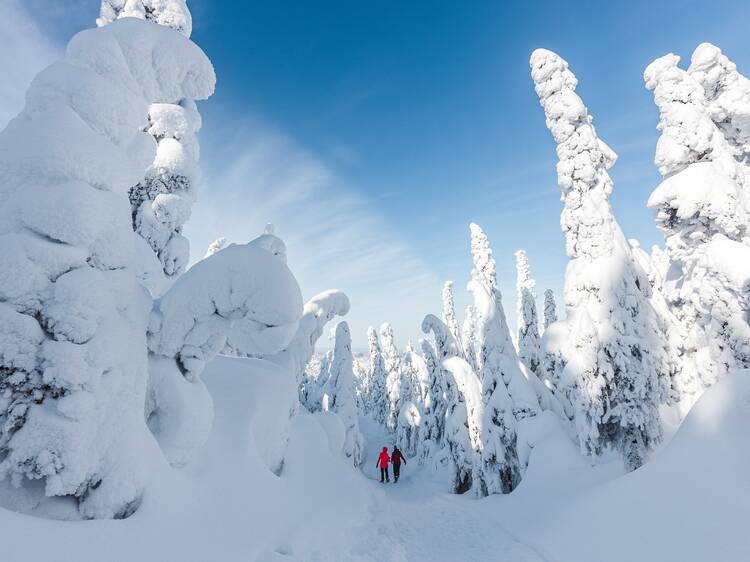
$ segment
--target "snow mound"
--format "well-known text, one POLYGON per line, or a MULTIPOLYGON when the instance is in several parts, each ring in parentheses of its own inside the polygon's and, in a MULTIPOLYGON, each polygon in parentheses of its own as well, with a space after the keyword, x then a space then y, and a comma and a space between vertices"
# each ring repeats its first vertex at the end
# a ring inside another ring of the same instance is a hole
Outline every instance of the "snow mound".
POLYGON ((292 374, 265 360, 219 357, 208 365, 202 376, 215 405, 216 416, 209 440, 194 462, 183 469, 172 469, 156 448, 150 449, 148 463, 152 468, 152 483, 147 489, 140 509, 129 519, 70 522, 62 523, 24 515, 0 508, 3 562, 18 562, 25 560, 96 561, 115 553, 118 560, 180 560, 184 562, 212 560, 328 560, 331 546, 341 544, 354 527, 364 525, 372 503, 359 473, 340 452, 345 431, 338 417, 331 414, 300 414, 291 419, 287 416, 290 399, 296 399, 296 386, 292 374), (283 450, 284 463, 277 475, 269 467, 277 468, 283 450), (45 540, 32 540, 43 535, 45 540))
POLYGON ((550 560, 585 562, 617 562, 677 560, 690 562, 750 560, 750 543, 746 539, 746 523, 750 517, 750 448, 742 445, 747 442, 747 429, 750 425, 750 370, 733 372, 707 391, 695 405, 669 444, 647 464, 632 473, 614 478, 606 477, 611 466, 588 468, 568 448, 561 437, 537 442, 524 483, 505 506, 491 505, 508 513, 501 520, 550 560), (539 507, 542 515, 529 515, 527 520, 523 512, 533 513, 539 507), (535 532, 540 528, 546 529, 542 535, 535 532))

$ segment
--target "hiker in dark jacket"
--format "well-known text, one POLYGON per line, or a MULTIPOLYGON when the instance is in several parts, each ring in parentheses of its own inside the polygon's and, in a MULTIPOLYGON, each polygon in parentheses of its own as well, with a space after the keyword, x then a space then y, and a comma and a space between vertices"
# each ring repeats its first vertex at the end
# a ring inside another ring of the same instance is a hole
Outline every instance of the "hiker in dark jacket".
POLYGON ((407 465, 406 459, 396 445, 393 450, 391 457, 391 462, 393 466, 394 483, 398 482, 400 474, 400 470, 401 462, 407 465))

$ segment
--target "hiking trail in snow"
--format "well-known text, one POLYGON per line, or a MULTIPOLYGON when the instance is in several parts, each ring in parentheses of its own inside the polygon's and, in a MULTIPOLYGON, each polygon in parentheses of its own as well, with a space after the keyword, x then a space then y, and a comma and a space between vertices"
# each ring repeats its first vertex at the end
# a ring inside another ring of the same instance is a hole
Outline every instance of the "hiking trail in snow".
POLYGON ((395 484, 390 468, 391 482, 381 484, 379 470, 375 465, 377 455, 384 445, 392 452, 393 439, 382 427, 368 418, 359 420, 365 440, 365 452, 362 473, 372 494, 372 503, 368 510, 371 518, 365 529, 353 536, 344 547, 349 549, 349 559, 362 560, 385 560, 419 562, 461 561, 466 562, 545 562, 531 547, 518 541, 496 521, 487 518, 485 510, 477 510, 474 498, 449 493, 450 483, 444 475, 419 465, 416 458, 407 460, 408 465, 402 466, 400 480, 395 484))

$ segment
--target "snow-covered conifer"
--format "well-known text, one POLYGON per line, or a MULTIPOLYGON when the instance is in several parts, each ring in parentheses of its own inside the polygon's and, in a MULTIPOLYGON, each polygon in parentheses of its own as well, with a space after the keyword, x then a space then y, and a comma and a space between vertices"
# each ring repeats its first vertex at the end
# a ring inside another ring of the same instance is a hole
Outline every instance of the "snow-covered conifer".
POLYGON ((401 375, 400 370, 401 359, 395 344, 392 326, 388 323, 384 323, 380 329, 380 340, 382 348, 382 354, 386 376, 386 392, 388 403, 387 413, 385 421, 386 428, 393 433, 396 429, 399 409, 401 375))
POLYGON ((556 302, 555 304, 554 292, 550 289, 546 289, 544 293, 544 331, 552 324, 557 321, 556 302))
POLYGON ((419 445, 422 420, 420 375, 418 371, 425 368, 422 358, 408 345, 401 362, 401 373, 399 411, 397 422, 396 441, 402 451, 409 456, 415 456, 419 445))
POLYGON ((464 353, 464 357, 475 372, 478 371, 477 363, 476 340, 476 313, 472 305, 468 305, 466 309, 464 320, 462 327, 461 338, 462 346, 464 353))
POLYGON ((442 365, 438 359, 436 350, 429 341, 422 339, 420 343, 428 380, 423 399, 423 407, 422 430, 419 451, 420 462, 423 462, 432 455, 437 448, 442 445, 445 423, 445 414, 446 402, 443 387, 443 381, 444 377, 442 365))
POLYGON ((463 493, 469 490, 479 478, 477 474, 480 464, 482 409, 481 386, 475 374, 466 361, 461 358, 450 330, 440 319, 430 314, 425 317, 422 323, 422 331, 426 334, 432 333, 436 344, 436 350, 428 342, 424 342, 422 347, 426 355, 428 369, 431 373, 431 393, 442 400, 432 399, 435 406, 434 420, 438 443, 444 443, 450 455, 453 469, 453 488, 455 493, 463 493), (442 440, 438 435, 442 428, 442 440))
POLYGON ((336 327, 335 336, 335 345, 326 392, 327 398, 324 402, 329 410, 335 412, 341 419, 346 430, 343 451, 347 457, 351 458, 355 466, 359 466, 362 462, 363 440, 359 427, 357 406, 354 391, 353 358, 351 348, 351 337, 348 325, 345 321, 341 321, 336 327))
POLYGON ((35 498, 30 503, 45 501, 43 496, 67 496, 85 518, 126 517, 137 508, 150 473, 148 464, 156 447, 144 421, 147 368, 146 330, 151 303, 138 284, 128 193, 155 155, 153 143, 144 132, 149 104, 164 99, 200 99, 212 94, 215 77, 209 59, 193 43, 165 29, 129 19, 105 28, 81 32, 70 41, 63 59, 41 72, 28 90, 25 109, 0 135, 0 223, 4 225, 0 238, 2 341, 0 354, 0 478, 8 477, 35 498))
POLYGON ((619 450, 628 469, 632 470, 644 463, 650 448, 661 439, 662 432, 658 406, 664 394, 663 381, 668 377, 663 334, 659 334, 655 314, 648 300, 650 289, 646 275, 637 267, 628 243, 613 216, 609 199, 613 183, 607 171, 615 163, 616 155, 597 135, 584 104, 575 92, 577 81, 564 59, 549 51, 539 48, 531 56, 531 74, 546 117, 547 125, 557 145, 559 183, 564 204, 560 225, 566 237, 566 249, 570 258, 565 277, 565 300, 570 344, 567 348, 577 350, 568 359, 566 369, 576 387, 576 419, 582 451, 595 454, 610 446, 619 450))
POLYGON ((373 327, 369 327, 367 332, 370 361, 369 375, 370 401, 371 412, 374 419, 381 424, 385 424, 388 414, 388 409, 389 405, 386 384, 387 373, 385 369, 385 365, 377 333, 373 327))
POLYGON ((455 493, 463 493, 473 488, 479 494, 483 494, 482 463, 482 452, 484 444, 482 439, 483 403, 481 384, 467 362, 460 357, 451 357, 443 361, 446 410, 444 439, 450 453, 454 466, 453 487, 455 493))
POLYGON ((541 373, 541 353, 536 304, 536 284, 531 275, 526 252, 519 249, 516 253, 517 279, 517 341, 519 358, 529 371, 540 377, 541 373))
POLYGON ((687 409, 699 395, 703 387, 708 387, 731 368, 750 366, 750 329, 745 316, 750 302, 745 288, 750 271, 740 266, 750 260, 750 250, 747 239, 747 196, 744 191, 745 171, 735 156, 742 150, 727 140, 724 131, 735 141, 740 133, 731 123, 720 120, 721 129, 709 116, 722 112, 717 108, 709 109, 703 82, 713 98, 716 86, 715 77, 724 66, 711 65, 713 50, 707 47, 696 58, 694 72, 686 72, 678 67, 679 56, 667 55, 656 60, 645 71, 646 86, 654 91, 655 102, 659 108, 661 136, 657 145, 655 162, 665 179, 650 196, 648 206, 657 210, 656 223, 665 236, 667 254, 671 262, 670 279, 664 283, 664 294, 680 330, 679 364, 673 385, 687 409))
POLYGON ((461 333, 456 315, 454 298, 453 285, 453 281, 447 281, 444 285, 442 293, 442 311, 443 321, 448 328, 454 339, 459 346, 459 350, 462 346, 461 333))

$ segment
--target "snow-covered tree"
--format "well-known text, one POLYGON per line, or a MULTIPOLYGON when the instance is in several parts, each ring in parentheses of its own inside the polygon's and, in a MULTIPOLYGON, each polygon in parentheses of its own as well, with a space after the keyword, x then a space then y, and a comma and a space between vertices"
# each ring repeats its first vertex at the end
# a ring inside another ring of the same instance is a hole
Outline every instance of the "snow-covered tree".
MULTIPOLYGON (((174 278, 184 271, 189 259, 189 242, 182 234, 183 225, 188 220, 196 197, 195 186, 199 178, 198 160, 199 146, 196 135, 201 126, 201 119, 193 98, 185 96, 156 100, 149 106, 147 131, 157 144, 155 159, 145 170, 144 177, 130 188, 129 195, 131 206, 133 228, 149 246, 153 255, 148 256, 148 249, 138 248, 143 260, 139 275, 141 282, 155 295, 160 295, 174 278), (161 273, 151 264, 155 256, 158 260, 161 273)), ((97 26, 105 26, 120 18, 138 18, 172 29, 189 39, 192 28, 191 15, 184 0, 102 0, 97 26)))
POLYGON ((616 155, 597 135, 584 104, 575 92, 577 81, 566 62, 554 53, 540 48, 531 55, 531 74, 546 117, 547 125, 556 143, 559 162, 557 168, 564 206, 560 224, 566 237, 566 249, 570 259, 565 276, 565 301, 569 334, 568 349, 577 351, 567 358, 566 369, 575 385, 576 421, 581 447, 584 452, 596 454, 611 446, 619 450, 628 469, 635 469, 645 462, 649 450, 662 436, 658 407, 665 393, 663 383, 668 377, 663 334, 659 334, 656 316, 649 302, 650 286, 644 273, 637 267, 628 243, 613 216, 609 199, 613 184, 607 170, 615 163, 616 155))
POLYGON ((224 237, 219 237, 211 243, 208 247, 204 256, 204 259, 209 257, 219 251, 225 247, 227 243, 227 239, 224 237))
POLYGON ((371 412, 374 419, 381 424, 385 424, 388 414, 388 410, 389 404, 386 383, 387 375, 384 360, 377 333, 373 327, 369 327, 367 333, 370 362, 369 375, 369 389, 370 398, 369 400, 371 412))
POLYGON ((477 494, 483 495, 482 454, 484 444, 482 439, 483 403, 481 383, 466 361, 459 357, 451 357, 443 361, 446 404, 446 414, 444 438, 452 459, 454 468, 453 487, 455 493, 464 493, 473 488, 477 494))
POLYGON ((439 442, 444 443, 448 450, 453 470, 453 488, 455 493, 463 493, 471 489, 477 479, 477 471, 480 465, 479 457, 482 414, 481 385, 471 367, 461 358, 455 341, 447 326, 438 318, 430 314, 425 317, 422 323, 422 331, 426 334, 432 333, 436 344, 435 350, 427 341, 422 346, 427 358, 428 369, 435 375, 431 375, 431 394, 437 394, 442 400, 432 400, 436 406, 435 417, 435 426, 438 433, 442 428, 442 438, 439 442))
POLYGON ((680 361, 673 385, 686 410, 695 401, 704 388, 711 385, 730 369, 750 367, 750 329, 745 315, 750 305, 746 288, 750 275, 750 269, 742 266, 750 259, 747 225, 746 171, 742 165, 741 118, 734 120, 718 100, 727 98, 716 94, 722 83, 739 81, 716 49, 705 45, 697 50, 690 73, 678 68, 679 56, 667 55, 654 61, 643 73, 647 88, 653 90, 655 102, 660 111, 660 129, 662 133, 657 145, 655 161, 665 179, 650 196, 648 205, 656 210, 656 224, 665 236, 667 254, 671 263, 669 278, 664 280, 663 291, 680 333, 678 354, 680 361))
POLYGON ((354 391, 353 358, 351 348, 351 337, 348 325, 345 321, 341 321, 336 327, 333 357, 330 367, 330 377, 328 381, 326 390, 327 400, 323 400, 329 410, 335 412, 341 419, 345 428, 345 437, 343 451, 347 457, 351 458, 355 466, 359 466, 362 462, 363 440, 359 427, 357 406, 354 391))
POLYGON ((322 386, 318 383, 325 375, 327 371, 327 364, 325 360, 325 355, 320 353, 314 353, 307 365, 305 367, 302 382, 299 387, 299 400, 302 406, 311 412, 316 410, 316 405, 320 401, 313 399, 316 393, 316 389, 322 386))
POLYGON ((421 400, 422 396, 421 381, 422 376, 419 370, 426 370, 425 361, 408 345, 401 362, 401 374, 399 410, 396 433, 396 441, 402 451, 408 456, 415 456, 421 439, 422 423, 422 409, 421 400))
POLYGON ((44 502, 44 496, 68 496, 84 518, 126 517, 137 508, 148 479, 154 443, 144 420, 147 368, 146 330, 151 303, 138 284, 128 193, 154 157, 154 143, 145 132, 149 104, 171 99, 201 99, 212 94, 215 79, 210 62, 195 44, 164 28, 129 19, 102 29, 82 31, 70 41, 63 59, 39 73, 27 93, 25 110, 0 133, 0 225, 0 260, 5 274, 0 285, 0 333, 0 478, 9 478, 31 496, 29 503, 44 502))
POLYGON ((522 250, 516 251, 517 283, 517 341, 519 358, 529 371, 540 377, 542 373, 540 340, 536 304, 536 284, 531 275, 526 252, 522 250))
POLYGON ((382 354, 386 376, 386 393, 388 404, 385 420, 386 428, 391 432, 395 432, 397 426, 397 422, 400 406, 400 388, 401 378, 400 368, 401 358, 395 344, 392 326, 388 323, 384 323, 380 329, 380 340, 382 348, 382 354))
POLYGON ((422 339, 420 343, 428 379, 427 386, 423 398, 423 410, 421 436, 418 455, 421 463, 427 459, 442 445, 445 425, 445 415, 446 403, 443 385, 444 376, 442 365, 438 358, 435 348, 429 341, 422 339))
POLYGON ((544 293, 544 330, 546 331, 549 326, 558 320, 557 316, 555 299, 554 296, 554 292, 550 289, 546 289, 544 293))
POLYGON ((476 339, 476 313, 472 305, 468 305, 466 309, 464 320, 461 333, 461 341, 465 359, 476 373, 478 371, 477 362, 476 339))
POLYGON ((442 293, 442 316, 443 321, 448 328, 463 355, 461 335, 455 310, 454 294, 452 281, 447 281, 444 285, 442 293))

